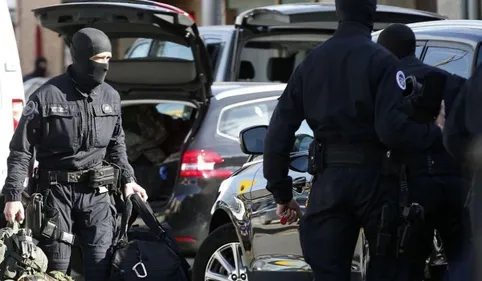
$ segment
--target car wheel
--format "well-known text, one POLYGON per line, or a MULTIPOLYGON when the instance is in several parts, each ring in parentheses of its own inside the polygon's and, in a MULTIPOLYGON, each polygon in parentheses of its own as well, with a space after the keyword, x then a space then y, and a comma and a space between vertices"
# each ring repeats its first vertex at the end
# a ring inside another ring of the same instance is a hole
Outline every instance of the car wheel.
POLYGON ((193 281, 217 281, 221 280, 232 281, 248 281, 247 268, 243 263, 241 246, 233 225, 227 224, 218 228, 208 235, 208 236, 203 242, 198 251, 193 265, 192 272, 193 281))

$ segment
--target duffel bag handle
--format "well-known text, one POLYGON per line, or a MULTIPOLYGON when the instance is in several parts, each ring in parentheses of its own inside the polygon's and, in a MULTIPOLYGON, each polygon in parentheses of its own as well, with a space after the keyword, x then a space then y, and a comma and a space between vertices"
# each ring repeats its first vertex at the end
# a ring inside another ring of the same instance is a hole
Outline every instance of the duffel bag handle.
POLYGON ((146 225, 156 236, 161 237, 165 237, 166 232, 161 225, 154 214, 148 203, 142 200, 138 194, 134 193, 134 194, 129 195, 126 201, 129 201, 131 203, 130 210, 131 213, 129 217, 128 225, 127 229, 131 229, 130 228, 139 215, 146 225))

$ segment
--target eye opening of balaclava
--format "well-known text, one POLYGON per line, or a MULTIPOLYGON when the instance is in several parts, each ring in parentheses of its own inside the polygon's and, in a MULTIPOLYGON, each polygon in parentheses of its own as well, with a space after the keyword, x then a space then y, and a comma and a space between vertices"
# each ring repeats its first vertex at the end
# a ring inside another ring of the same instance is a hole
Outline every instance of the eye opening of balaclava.
POLYGON ((101 53, 108 52, 112 50, 110 41, 106 34, 97 29, 91 28, 83 28, 74 34, 70 43, 70 50, 73 63, 72 65, 74 73, 74 79, 76 82, 83 90, 88 91, 103 83, 107 74, 108 68, 108 63, 100 63, 92 60, 91 58, 101 53))
POLYGON ((392 24, 383 30, 379 35, 377 42, 388 50, 400 59, 410 56, 415 54, 416 46, 416 40, 415 35, 411 28, 403 24, 392 24))
POLYGON ((375 17, 376 13, 377 0, 336 0, 335 3, 336 7, 336 11, 340 22, 355 22, 364 25, 372 30, 375 17))

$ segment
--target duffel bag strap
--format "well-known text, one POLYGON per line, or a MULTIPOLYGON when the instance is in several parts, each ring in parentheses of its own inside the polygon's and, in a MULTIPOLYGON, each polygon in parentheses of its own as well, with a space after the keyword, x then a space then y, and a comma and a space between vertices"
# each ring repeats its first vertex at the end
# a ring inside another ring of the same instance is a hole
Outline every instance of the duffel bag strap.
POLYGON ((127 233, 131 225, 129 222, 132 215, 133 206, 131 201, 130 198, 130 194, 126 199, 124 203, 124 207, 121 219, 120 227, 120 231, 118 233, 118 237, 116 237, 114 245, 115 244, 120 241, 123 240, 127 241, 127 233))

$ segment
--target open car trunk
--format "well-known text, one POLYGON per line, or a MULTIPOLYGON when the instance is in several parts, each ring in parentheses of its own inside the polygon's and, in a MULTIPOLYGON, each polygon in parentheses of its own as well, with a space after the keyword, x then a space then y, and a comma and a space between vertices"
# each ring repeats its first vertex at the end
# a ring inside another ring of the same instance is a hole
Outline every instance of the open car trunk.
POLYGON ((179 172, 179 164, 181 152, 186 136, 192 128, 198 111, 192 103, 182 103, 177 101, 136 99, 123 102, 122 109, 123 125, 128 158, 136 173, 138 183, 146 188, 149 198, 159 204, 164 204, 170 196, 179 172))
POLYGON ((56 32, 63 37, 68 44, 77 30, 86 27, 96 28, 107 34, 113 43, 113 51, 118 48, 120 40, 143 38, 154 39, 158 42, 156 56, 130 59, 122 59, 124 52, 113 58, 110 63, 106 81, 120 92, 123 105, 123 125, 126 135, 126 142, 129 159, 135 170, 138 181, 147 191, 150 199, 161 201, 170 195, 178 173, 179 160, 186 137, 192 130, 195 118, 201 118, 211 94, 212 74, 208 54, 195 24, 189 15, 177 9, 152 1, 104 0, 106 1, 78 1, 35 9, 34 13, 42 26, 56 32), (175 45, 177 52, 167 54, 163 44, 175 45))

